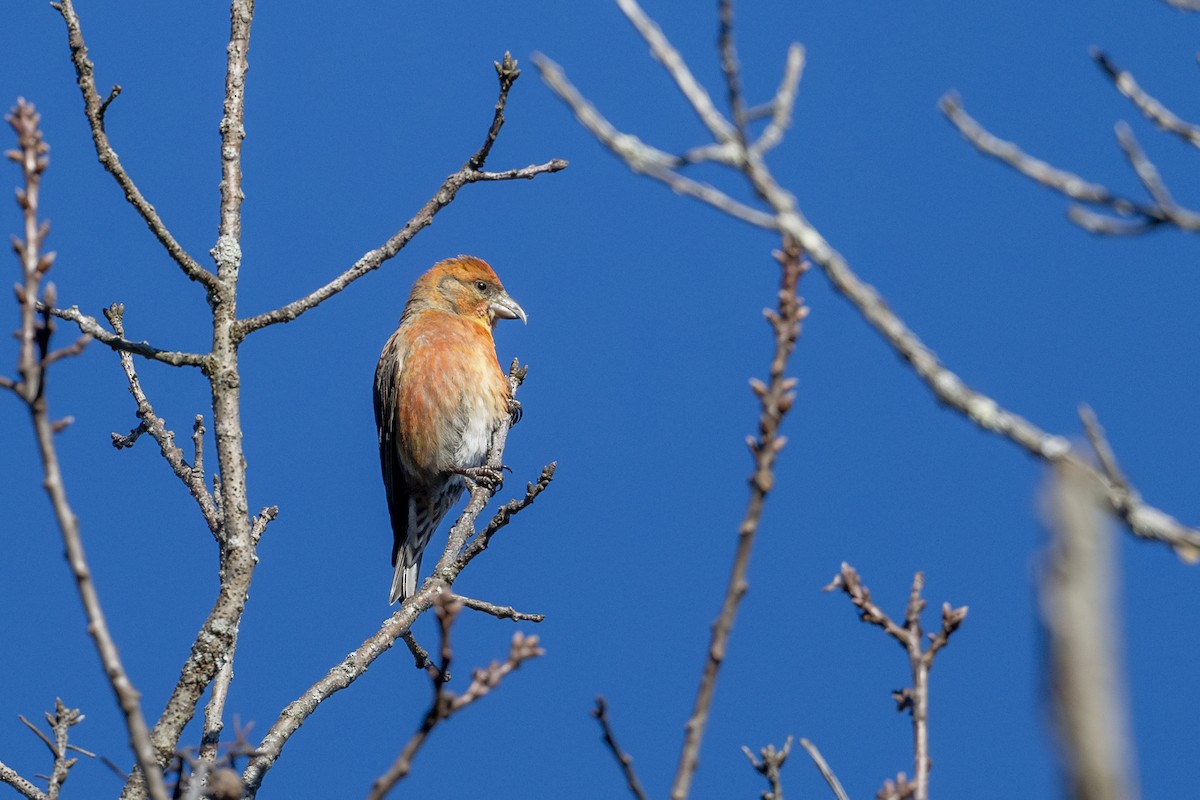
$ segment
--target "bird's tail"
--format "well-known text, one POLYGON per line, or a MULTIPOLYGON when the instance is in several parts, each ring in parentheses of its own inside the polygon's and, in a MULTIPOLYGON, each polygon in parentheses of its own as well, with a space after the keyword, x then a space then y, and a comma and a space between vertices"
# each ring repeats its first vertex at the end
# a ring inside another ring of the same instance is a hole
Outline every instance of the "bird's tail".
POLYGON ((418 553, 415 563, 406 564, 406 559, 400 557, 397 561, 391 586, 389 604, 393 604, 398 601, 402 602, 416 592, 418 576, 420 570, 421 558, 418 553))

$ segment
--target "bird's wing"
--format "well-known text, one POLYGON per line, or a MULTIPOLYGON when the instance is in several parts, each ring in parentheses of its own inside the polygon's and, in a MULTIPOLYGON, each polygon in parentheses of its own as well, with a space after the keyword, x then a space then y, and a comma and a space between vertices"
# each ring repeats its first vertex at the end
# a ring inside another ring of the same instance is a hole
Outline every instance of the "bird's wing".
POLYGON ((376 370, 374 386, 374 409, 377 426, 381 465, 394 539, 391 559, 394 566, 400 549, 407 539, 409 518, 409 489, 399 455, 398 407, 399 379, 403 365, 396 335, 386 345, 376 370))

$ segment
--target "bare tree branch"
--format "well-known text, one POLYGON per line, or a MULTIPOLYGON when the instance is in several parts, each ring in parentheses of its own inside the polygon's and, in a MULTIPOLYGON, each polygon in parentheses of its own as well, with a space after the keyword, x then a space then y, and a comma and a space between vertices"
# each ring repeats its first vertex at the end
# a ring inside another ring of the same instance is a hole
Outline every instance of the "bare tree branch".
MULTIPOLYGON (((132 355, 126 351, 118 351, 122 367, 129 383, 129 390, 137 405, 137 415, 141 422, 139 427, 133 430, 147 432, 158 443, 163 457, 196 501, 203 517, 215 538, 220 539, 220 521, 212 496, 207 489, 202 468, 196 468, 188 464, 181 449, 175 445, 173 432, 167 429, 165 421, 155 413, 142 388, 134 366, 132 355)), ((104 313, 117 336, 124 338, 123 316, 124 307, 120 304, 112 304, 104 313)), ((127 438, 113 433, 114 445, 119 449, 132 446, 138 435, 133 433, 127 438)), ((195 438, 198 463, 202 452, 202 437, 195 438)), ((202 431, 201 418, 197 416, 197 430, 202 431)))
MULTIPOLYGON (((1047 634, 1053 712, 1063 746, 1063 760, 1073 797, 1082 800, 1137 800, 1135 753, 1126 706, 1128 694, 1120 667, 1119 628, 1113 584, 1114 560, 1112 537, 1101 514, 1096 485, 1084 471, 1065 463, 1051 473, 1043 514, 1051 538, 1038 587, 1043 621, 1047 634)), ((1099 452, 1107 451, 1096 423, 1083 416, 1099 452)), ((1115 461, 1105 465, 1116 473, 1115 461)), ((1111 459, 1110 450, 1101 459, 1111 459)))
POLYGON ((433 700, 418 729, 409 740, 388 770, 376 780, 367 796, 368 800, 381 800, 402 780, 410 773, 413 760, 435 727, 495 689, 506 676, 518 668, 527 660, 544 655, 536 636, 527 637, 520 633, 514 634, 507 659, 504 663, 493 662, 487 669, 474 669, 472 682, 461 695, 447 691, 445 678, 453 655, 450 635, 453 624, 463 606, 460 601, 447 593, 438 596, 434 603, 441 634, 441 649, 440 666, 430 670, 434 695, 433 700))
MULTIPOLYGON (((43 486, 48 495, 63 539, 67 562, 72 572, 88 623, 87 627, 111 687, 124 716, 130 744, 142 768, 148 770, 150 792, 154 800, 166 800, 161 772, 155 764, 138 692, 126 672, 107 624, 84 550, 78 520, 69 503, 53 436, 60 426, 51 419, 44 390, 54 324, 52 316, 44 308, 55 304, 54 284, 47 284, 42 294, 42 280, 54 262, 40 250, 50 228, 38 222, 38 206, 41 175, 48 166, 48 147, 39 128, 40 118, 33 106, 21 100, 7 117, 17 136, 20 149, 9 155, 22 166, 25 187, 16 194, 23 212, 25 236, 13 242, 24 273, 18 296, 21 306, 20 352, 18 369, 21 379, 14 387, 29 408, 44 472, 43 486)), ((52 779, 50 795, 57 798, 58 790, 52 779)))
POLYGON ((808 310, 797 293, 798 283, 807 268, 801 257, 801 250, 793 240, 785 239, 783 252, 775 254, 782 270, 776 310, 763 311, 772 328, 775 346, 767 383, 754 379, 750 384, 761 405, 758 437, 749 437, 747 442, 754 460, 754 469, 749 479, 750 493, 746 510, 738 531, 738 543, 721 611, 713 626, 705 664, 691 715, 685 726, 685 737, 671 792, 672 800, 682 800, 688 796, 693 776, 698 764, 700 747, 717 681, 739 605, 748 588, 747 576, 750 557, 767 495, 774 486, 774 464, 787 439, 779 434, 780 423, 794 403, 796 380, 784 375, 808 310))
MULTIPOLYGON (((220 516, 220 584, 215 601, 195 638, 179 678, 151 734, 158 764, 164 768, 175 756, 180 736, 195 714, 199 701, 221 668, 233 659, 239 625, 257 561, 247 500, 246 472, 240 413, 240 375, 235 331, 238 269, 240 263, 241 143, 243 136, 244 85, 253 8, 253 0, 232 0, 221 138, 222 181, 218 241, 211 254, 219 268, 208 292, 213 322, 213 346, 205 368, 213 400, 213 424, 220 478, 219 490, 212 499, 220 516)), ((141 775, 135 772, 126 785, 120 800, 134 800, 142 796, 141 775)))
MULTIPOLYGON (((471 484, 467 506, 451 529, 447 544, 431 575, 411 598, 407 599, 368 639, 329 670, 325 675, 285 708, 265 736, 242 775, 250 799, 255 796, 267 772, 274 766, 287 742, 320 704, 358 679, 374 661, 407 633, 417 618, 432 607, 439 596, 450 593, 454 582, 462 571, 485 548, 465 545, 476 535, 476 522, 491 496, 491 489, 479 483, 471 484)), ((489 468, 498 471, 502 468, 502 457, 510 423, 506 419, 493 434, 486 462, 489 468)), ((510 396, 514 397, 527 371, 514 360, 509 375, 510 396)))
MULTIPOLYGON (((968 385, 939 359, 888 305, 876 289, 860 279, 847 262, 801 213, 795 197, 779 185, 756 149, 738 153, 736 137, 714 136, 714 142, 690 151, 742 173, 770 213, 736 203, 714 188, 706 195, 678 187, 670 171, 689 162, 616 131, 567 80, 561 68, 543 56, 533 57, 544 79, 587 129, 637 173, 645 174, 711 204, 736 218, 779 231, 799 242, 807 257, 820 267, 833 286, 913 369, 940 402, 962 414, 980 428, 1007 439, 1038 458, 1051 463, 1067 461, 1085 468, 1104 486, 1113 508, 1136 536, 1165 543, 1185 562, 1200 561, 1200 531, 1141 501, 1137 493, 1122 494, 1076 452, 1065 437, 1048 433, 968 385)), ((975 145, 1001 159, 1007 158, 1071 197, 1084 202, 1105 205, 1126 216, 1137 217, 1132 224, 1122 224, 1125 232, 1167 220, 1158 210, 1113 196, 1109 190, 1025 155, 1015 145, 994 138, 963 112, 958 99, 949 94, 943 101, 943 110, 975 145)), ((648 38, 654 58, 667 65, 679 85, 689 87, 695 81, 668 44, 660 45, 661 31, 655 26, 656 35, 648 38)), ((1106 219, 1082 209, 1072 217, 1098 229, 1108 226, 1106 219)), ((703 118, 706 105, 689 88, 683 94, 703 118)), ((775 109, 786 107, 785 97, 775 96, 775 109)), ((623 7, 636 5, 630 0, 622 0, 623 7)))
POLYGON ((601 727, 605 744, 614 757, 621 768, 630 792, 636 800, 646 800, 647 796, 633 766, 633 758, 628 753, 621 749, 615 738, 607 713, 607 703, 603 697, 597 697, 595 701, 595 707, 591 713, 601 727))
POLYGON ((781 769, 790 753, 793 738, 789 736, 782 749, 777 749, 771 743, 761 749, 757 758, 749 747, 743 746, 742 750, 755 770, 767 780, 769 785, 769 790, 761 793, 761 800, 784 800, 781 777, 781 769))
POLYGON ((5 764, 0 761, 0 782, 5 783, 29 800, 48 800, 48 796, 35 785, 31 783, 5 764))
POLYGON ((674 156, 645 144, 632 135, 621 132, 614 128, 592 104, 585 100, 575 87, 570 83, 561 67, 546 56, 535 53, 532 58, 546 84, 571 108, 579 122, 612 152, 624 161, 633 172, 651 177, 665 184, 678 194, 695 198, 727 214, 756 226, 772 230, 776 229, 776 222, 771 216, 739 202, 713 186, 693 180, 677 173, 674 169, 688 162, 685 158, 674 156))
POLYGON ((70 49, 84 103, 84 108, 99 161, 114 178, 124 193, 127 201, 134 207, 171 257, 191 280, 199 282, 211 291, 216 284, 212 273, 201 267, 173 236, 152 205, 148 202, 125 170, 110 143, 104 128, 104 116, 109 106, 121 91, 117 86, 106 100, 102 101, 96 87, 93 64, 89 58, 79 19, 70 0, 50 3, 62 16, 66 24, 70 49))
POLYGON ((537 623, 544 621, 546 615, 539 613, 528 613, 515 610, 512 606, 500 606, 484 601, 459 595, 452 596, 466 607, 495 617, 499 619, 508 619, 514 621, 529 621, 537 623))
POLYGON ((569 165, 565 160, 557 159, 541 164, 504 172, 483 172, 482 168, 504 122, 503 113, 510 89, 520 75, 516 60, 506 53, 503 62, 495 64, 500 84, 500 90, 492 123, 482 146, 458 171, 450 175, 415 215, 395 234, 379 247, 367 252, 339 276, 313 292, 282 307, 238 321, 236 335, 239 340, 254 331, 274 324, 290 322, 346 288, 352 283, 380 266, 400 252, 419 231, 431 224, 435 215, 452 202, 462 187, 473 182, 530 179, 541 174, 560 171, 569 165))
POLYGON ((836 775, 821 754, 817 747, 807 739, 802 738, 798 741, 806 751, 834 794, 837 800, 849 800, 847 795, 836 775))
POLYGON ((1016 144, 996 137, 966 113, 958 97, 952 93, 941 98, 939 105, 946 117, 972 145, 982 153, 997 159, 1038 183, 1078 202, 1111 210, 1117 218, 1099 216, 1087 209, 1071 210, 1070 219, 1090 232, 1117 235, 1136 233, 1167 223, 1187 231, 1200 231, 1200 213, 1181 207, 1169 198, 1153 166, 1133 141, 1127 127, 1118 128, 1118 140, 1155 202, 1148 204, 1121 196, 1102 185, 1092 183, 1073 173, 1052 166, 1023 152, 1016 144))
POLYGON ((194 353, 166 351, 152 346, 147 342, 134 342, 106 330, 96 318, 82 313, 76 305, 66 309, 54 308, 51 304, 39 305, 39 310, 43 310, 57 318, 73 322, 78 326, 81 332, 119 353, 123 352, 141 356, 145 358, 174 366, 191 366, 205 368, 209 365, 209 356, 194 353))
POLYGON ((1158 100, 1144 91, 1129 72, 1120 69, 1103 50, 1097 47, 1091 47, 1089 54, 1122 95, 1128 98, 1145 117, 1157 125, 1160 129, 1174 134, 1195 147, 1200 147, 1200 126, 1183 120, 1158 100))
MULTIPOLYGON (((840 571, 825 591, 842 590, 859 610, 861 620, 880 628, 902 645, 908 656, 913 686, 893 693, 899 711, 908 711, 912 717, 914 749, 914 780, 912 795, 915 800, 928 800, 928 785, 930 765, 928 737, 929 673, 936 655, 948 642, 951 635, 960 627, 968 612, 968 607, 952 608, 948 603, 943 605, 941 629, 929 635, 930 645, 923 649, 924 635, 920 618, 926 604, 921 594, 924 580, 921 572, 915 574, 906 609, 904 625, 898 624, 877 605, 856 570, 844 562, 840 571)), ((902 773, 898 782, 905 783, 902 773)))

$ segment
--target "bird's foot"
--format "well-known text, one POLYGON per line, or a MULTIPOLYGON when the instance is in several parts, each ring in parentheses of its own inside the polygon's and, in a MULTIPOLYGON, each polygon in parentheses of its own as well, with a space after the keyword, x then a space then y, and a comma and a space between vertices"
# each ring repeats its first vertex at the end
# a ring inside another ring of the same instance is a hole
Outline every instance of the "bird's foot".
POLYGON ((510 423, 510 427, 515 426, 521 419, 523 415, 523 408, 521 403, 514 398, 508 398, 508 407, 510 423))
POLYGON ((503 486, 503 470, 508 468, 495 469, 485 466, 457 469, 455 472, 475 484, 482 486, 494 494, 503 486))

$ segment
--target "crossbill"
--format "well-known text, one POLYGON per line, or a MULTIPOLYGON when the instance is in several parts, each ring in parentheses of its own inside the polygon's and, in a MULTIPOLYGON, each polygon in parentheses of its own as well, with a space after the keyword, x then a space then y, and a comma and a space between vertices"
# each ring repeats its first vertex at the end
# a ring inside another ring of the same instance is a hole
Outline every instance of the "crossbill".
POLYGON ((495 352, 492 330, 499 319, 528 319, 522 307, 507 293, 493 269, 481 259, 463 255, 438 262, 415 282, 398 326, 383 348, 374 378, 374 406, 383 476, 393 533, 391 604, 415 594, 423 551, 448 510, 459 500, 469 478, 484 464, 493 432, 516 408, 495 352))

